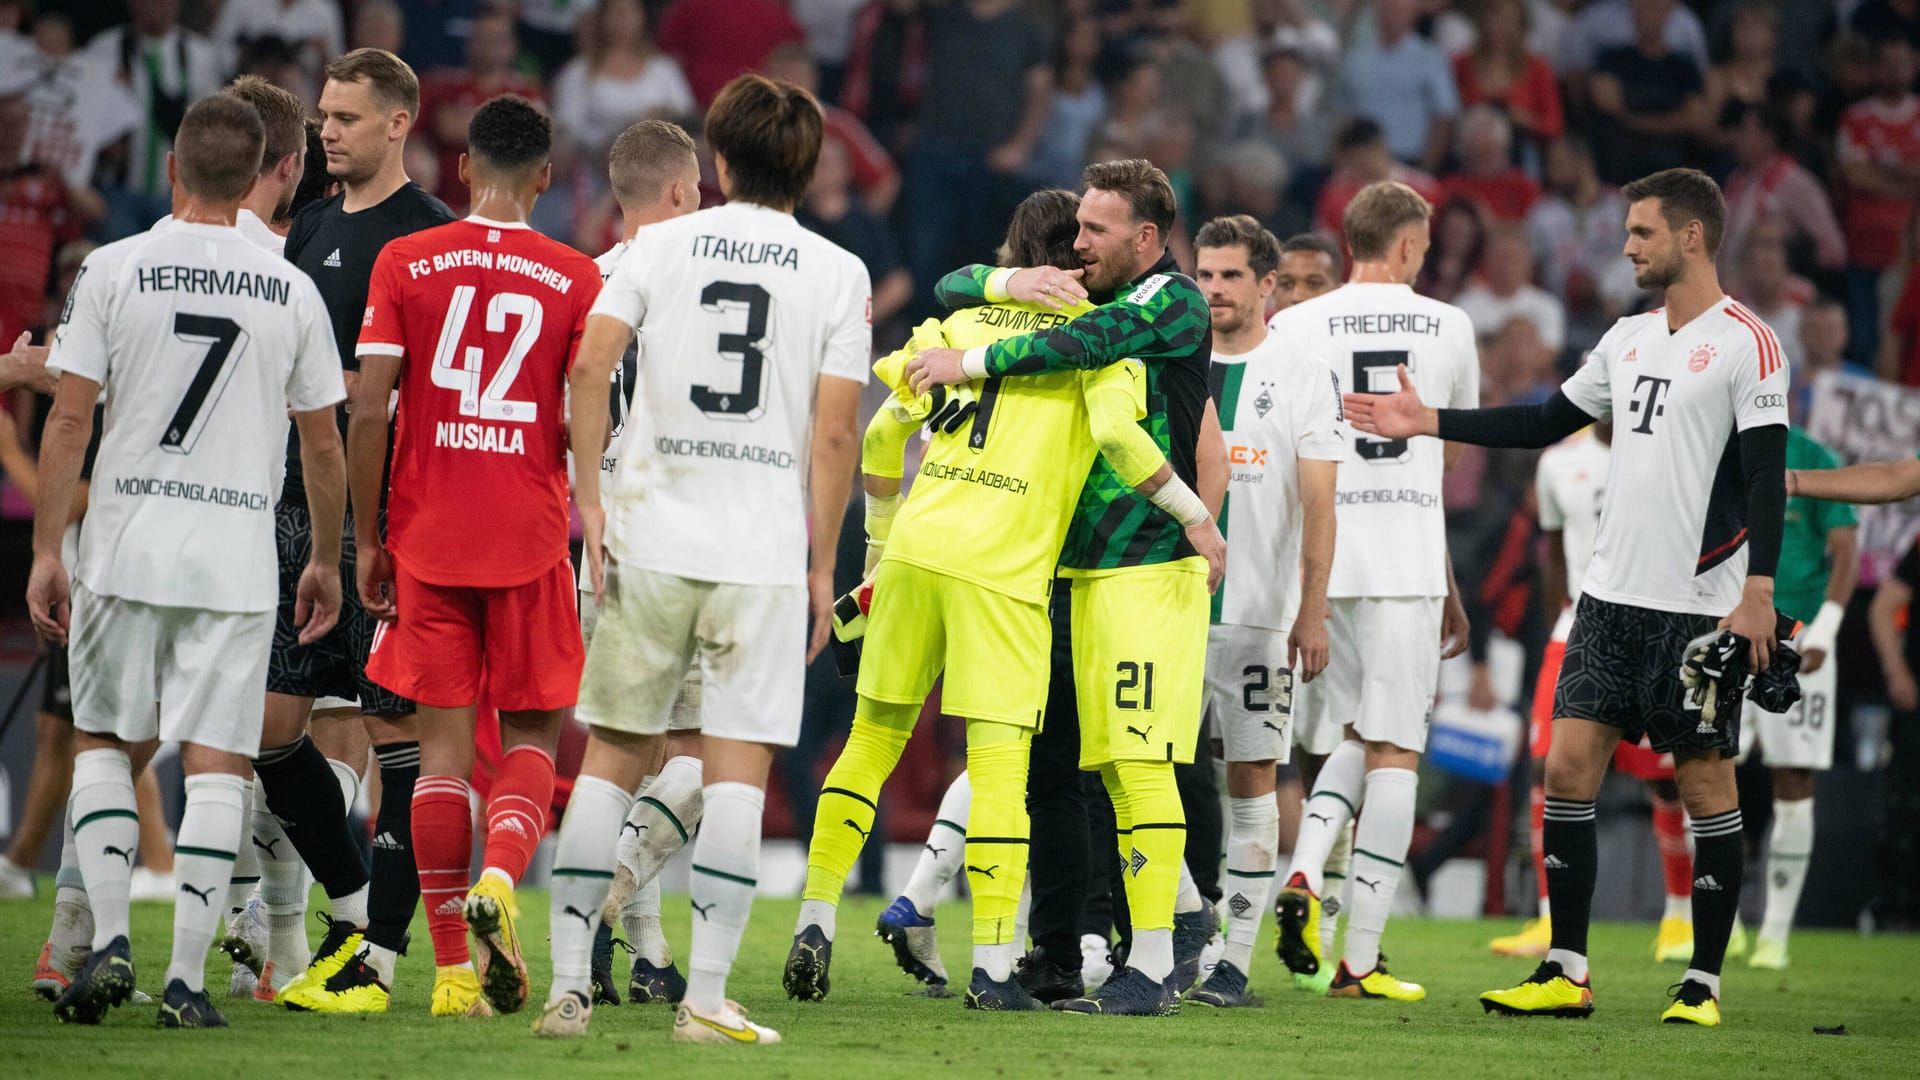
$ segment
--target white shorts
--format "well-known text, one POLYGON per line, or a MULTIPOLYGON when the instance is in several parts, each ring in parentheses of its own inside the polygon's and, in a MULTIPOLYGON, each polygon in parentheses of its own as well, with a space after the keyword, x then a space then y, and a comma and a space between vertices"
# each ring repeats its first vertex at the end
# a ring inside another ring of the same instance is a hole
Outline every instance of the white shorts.
MULTIPOLYGON (((699 732, 701 728, 702 683, 698 659, 690 663, 671 710, 668 726, 669 732, 699 732)), ((599 606, 594 593, 580 590, 577 595, 583 642, 590 649, 599 614, 599 606)))
POLYGON ((756 586, 703 582, 608 562, 605 594, 588 648, 576 716, 587 725, 633 734, 662 734, 672 727, 672 711, 690 664, 697 664, 700 680, 697 726, 707 735, 774 746, 790 747, 798 741, 804 686, 808 606, 805 586, 756 586))
POLYGON ((1741 757, 1746 757, 1755 742, 1761 747, 1764 764, 1774 768, 1790 768, 1826 771, 1831 768, 1833 756, 1837 674, 1836 656, 1830 653, 1818 672, 1798 675, 1802 698, 1784 714, 1768 712, 1749 700, 1745 703, 1741 728, 1741 757))
POLYGON ((1205 707, 1213 722, 1213 735, 1220 740, 1224 760, 1231 762, 1289 761, 1293 736, 1293 674, 1287 666, 1287 633, 1266 628, 1222 624, 1209 627, 1205 685, 1205 707))
POLYGON ((264 714, 267 670, 276 612, 233 613, 158 606, 93 593, 77 580, 71 584, 72 608, 69 658, 74 724, 80 730, 129 742, 157 739, 192 744, 251 757, 259 752, 264 714))
POLYGON ((1295 713, 1306 729, 1295 737, 1304 752, 1324 754, 1338 746, 1344 725, 1351 725, 1364 740, 1387 743, 1413 752, 1423 752, 1438 680, 1443 597, 1395 597, 1387 598, 1333 598, 1329 600, 1329 666, 1312 684, 1298 688, 1295 713))

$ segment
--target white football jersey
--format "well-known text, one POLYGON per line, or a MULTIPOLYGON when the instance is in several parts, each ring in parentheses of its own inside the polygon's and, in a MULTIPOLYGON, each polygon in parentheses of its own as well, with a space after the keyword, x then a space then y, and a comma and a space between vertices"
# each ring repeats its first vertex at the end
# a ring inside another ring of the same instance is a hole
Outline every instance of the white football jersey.
MULTIPOLYGON (((601 458, 601 499, 603 507, 610 508, 613 476, 632 399, 637 360, 639 335, 637 333, 612 373, 609 406, 609 443, 601 458)), ((632 241, 622 240, 595 259, 603 284, 611 277, 620 257, 632 241)), ((582 559, 577 570, 577 586, 580 592, 593 593, 593 584, 587 561, 582 559)), ((569 477, 573 475, 574 461, 570 448, 568 454, 569 477)))
POLYGON ((1663 311, 1619 319, 1562 389, 1574 404, 1594 417, 1615 420, 1608 483, 1593 558, 1584 583, 1584 593, 1611 602, 1670 612, 1725 616, 1739 604, 1747 568, 1747 488, 1741 466, 1737 432, 1755 427, 1788 424, 1787 399, 1789 376, 1785 355, 1773 333, 1744 307, 1725 297, 1677 331, 1669 331, 1663 311))
POLYGON ((1569 603, 1577 601, 1593 556, 1611 449, 1589 429, 1574 435, 1546 450, 1537 462, 1535 484, 1539 520, 1542 530, 1561 533, 1569 603))
POLYGON ((1290 631, 1301 603, 1300 579, 1303 523, 1298 464, 1299 460, 1345 461, 1348 432, 1343 422, 1338 380, 1319 357, 1286 348, 1280 336, 1269 332, 1258 346, 1242 355, 1213 352, 1210 382, 1228 452, 1230 483, 1221 521, 1229 546, 1225 581, 1215 596, 1214 622, 1290 631))
MULTIPOLYGON (((1470 320, 1459 308, 1418 295, 1407 285, 1356 282, 1278 312, 1269 325, 1290 350, 1322 357, 1349 393, 1397 391, 1396 367, 1404 363, 1423 401, 1436 407, 1471 408, 1479 404, 1479 368, 1475 335, 1470 320)), ((1388 440, 1350 431, 1336 498, 1338 537, 1329 587, 1330 598, 1446 596, 1447 553, 1442 492, 1445 446, 1436 439, 1388 440)))
POLYGON ((274 512, 283 472, 288 407, 303 412, 335 406, 346 394, 327 311, 312 281, 294 265, 259 248, 234 227, 178 222, 102 247, 86 257, 54 335, 48 366, 99 382, 105 389, 105 414, 75 574, 92 592, 155 605, 227 612, 271 612, 279 598, 274 512))
POLYGON ((642 228, 626 250, 592 310, 643 329, 646 343, 615 468, 607 532, 607 549, 620 563, 707 582, 791 586, 805 581, 808 542, 806 489, 816 383, 822 375, 865 383, 871 360, 870 285, 866 267, 857 257, 798 224, 791 215, 749 203, 733 203, 642 228))

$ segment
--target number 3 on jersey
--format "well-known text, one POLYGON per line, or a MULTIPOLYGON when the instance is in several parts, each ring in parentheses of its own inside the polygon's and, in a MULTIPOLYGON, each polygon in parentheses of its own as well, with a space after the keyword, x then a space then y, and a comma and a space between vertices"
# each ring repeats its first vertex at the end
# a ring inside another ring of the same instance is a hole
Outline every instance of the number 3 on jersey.
POLYGON ((543 320, 543 308, 536 298, 520 293, 496 293, 490 298, 485 315, 485 330, 490 333, 505 333, 507 316, 517 317, 520 323, 501 366, 482 392, 481 380, 484 352, 479 346, 460 346, 477 290, 473 285, 459 285, 454 288, 435 351, 431 371, 432 385, 457 391, 460 395, 459 414, 494 421, 532 424, 537 418, 536 402, 506 398, 539 334, 543 320))
POLYGON ((700 298, 704 310, 727 316, 744 306, 745 332, 720 332, 716 349, 722 359, 737 358, 741 366, 738 389, 728 390, 697 383, 690 388, 690 400, 706 416, 712 419, 754 421, 764 412, 764 370, 767 328, 772 296, 759 284, 716 281, 701 290, 700 298))

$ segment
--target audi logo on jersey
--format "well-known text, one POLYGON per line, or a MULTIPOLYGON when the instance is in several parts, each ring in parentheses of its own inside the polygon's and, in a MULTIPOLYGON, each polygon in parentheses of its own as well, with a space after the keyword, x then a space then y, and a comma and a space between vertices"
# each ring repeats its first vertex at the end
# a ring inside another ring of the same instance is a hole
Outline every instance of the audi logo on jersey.
POLYGON ((1754 406, 1761 409, 1782 408, 1786 406, 1785 394, 1760 394, 1755 397, 1754 406))

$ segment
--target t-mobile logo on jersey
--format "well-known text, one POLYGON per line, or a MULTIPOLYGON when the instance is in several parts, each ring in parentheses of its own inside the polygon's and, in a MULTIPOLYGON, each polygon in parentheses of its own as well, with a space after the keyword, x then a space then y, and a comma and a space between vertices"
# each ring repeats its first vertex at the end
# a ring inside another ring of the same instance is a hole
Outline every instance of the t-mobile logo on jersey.
POLYGON ((1639 433, 1652 434, 1652 421, 1665 413, 1665 405, 1663 399, 1668 393, 1672 380, 1668 379, 1642 375, 1637 377, 1633 391, 1630 411, 1639 417, 1639 421, 1632 430, 1639 433))

